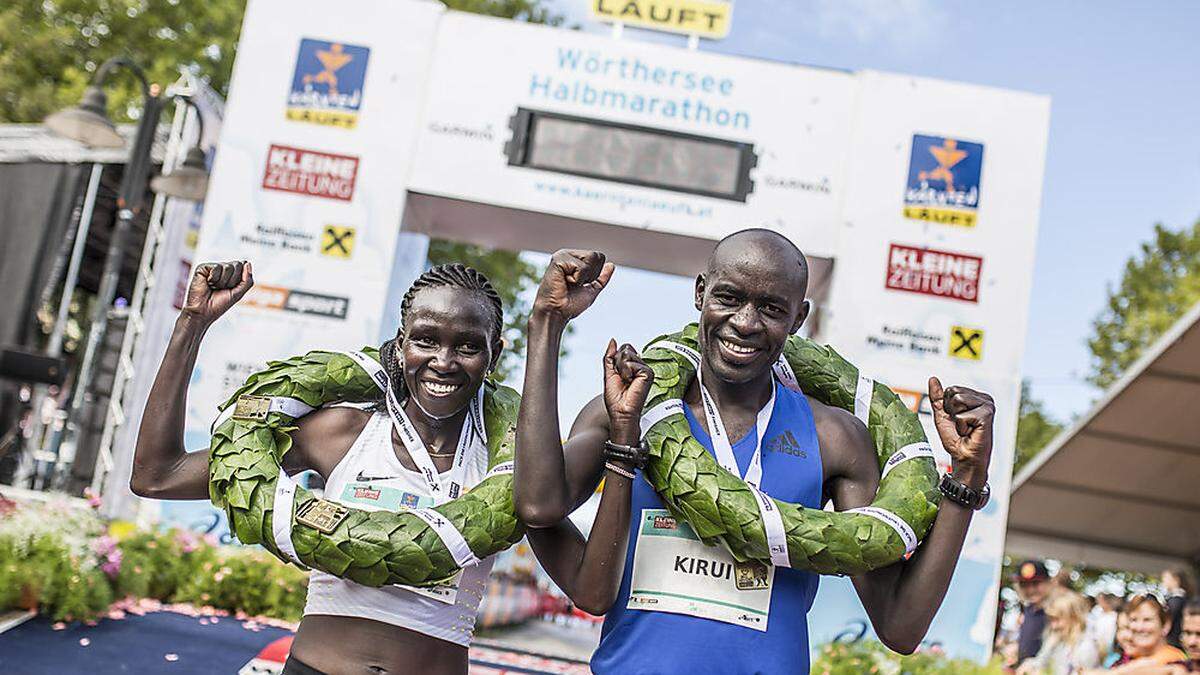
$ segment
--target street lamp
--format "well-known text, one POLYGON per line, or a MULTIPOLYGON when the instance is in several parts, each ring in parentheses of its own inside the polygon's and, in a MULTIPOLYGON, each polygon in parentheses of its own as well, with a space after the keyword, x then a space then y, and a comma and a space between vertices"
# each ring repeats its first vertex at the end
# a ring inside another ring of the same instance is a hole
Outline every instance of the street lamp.
MULTIPOLYGON (((113 57, 104 62, 98 70, 92 84, 87 87, 79 105, 47 116, 43 124, 52 131, 93 147, 122 147, 124 141, 106 114, 107 98, 101 86, 117 68, 127 69, 137 77, 142 87, 143 106, 128 161, 124 170, 118 192, 117 215, 106 255, 87 341, 81 360, 67 420, 69 426, 77 425, 93 376, 98 351, 107 330, 109 312, 115 298, 125 251, 125 245, 137 214, 142 208, 145 188, 151 164, 151 151, 155 134, 165 102, 157 86, 150 84, 141 68, 125 57, 113 57)), ((157 193, 186 200, 202 200, 207 187, 207 174, 204 169, 204 156, 198 145, 188 150, 182 165, 169 174, 155 178, 150 187, 157 193)), ((179 98, 195 109, 195 104, 185 96, 169 96, 179 98)), ((53 450, 56 455, 63 436, 59 433, 53 450)))

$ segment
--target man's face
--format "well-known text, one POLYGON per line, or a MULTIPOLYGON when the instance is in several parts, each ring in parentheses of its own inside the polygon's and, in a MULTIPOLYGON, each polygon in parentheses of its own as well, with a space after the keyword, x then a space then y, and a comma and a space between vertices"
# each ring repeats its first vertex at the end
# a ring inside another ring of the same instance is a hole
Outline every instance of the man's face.
POLYGON ((1049 586, 1049 580, 1038 579, 1037 580, 1021 581, 1018 585, 1019 593, 1022 599, 1026 604, 1033 605, 1040 605, 1045 599, 1049 586))
POLYGON ((1188 614, 1183 617, 1180 639, 1189 656, 1194 659, 1200 659, 1200 614, 1188 614))
POLYGON ((696 283, 696 305, 700 313, 699 331, 702 354, 712 373, 723 381, 737 384, 751 381, 769 369, 778 358, 789 336, 799 328, 808 313, 809 304, 802 298, 807 277, 794 258, 770 255, 768 251, 749 250, 729 259, 719 259, 708 272, 699 276, 696 283))

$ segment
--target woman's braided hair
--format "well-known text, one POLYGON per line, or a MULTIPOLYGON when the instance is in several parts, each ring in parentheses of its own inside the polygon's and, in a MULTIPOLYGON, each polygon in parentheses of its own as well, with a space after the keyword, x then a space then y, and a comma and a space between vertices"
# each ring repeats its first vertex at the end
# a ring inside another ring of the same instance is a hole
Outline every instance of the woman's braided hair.
POLYGON ((399 356, 410 308, 415 297, 422 290, 443 287, 457 288, 481 293, 492 307, 491 321, 492 351, 493 357, 502 349, 503 317, 503 304, 500 296, 485 275, 474 268, 457 263, 437 265, 426 271, 409 287, 402 300, 400 308, 400 328, 397 337, 387 341, 380 347, 381 363, 400 401, 406 400, 408 394, 403 376, 403 368, 399 356))

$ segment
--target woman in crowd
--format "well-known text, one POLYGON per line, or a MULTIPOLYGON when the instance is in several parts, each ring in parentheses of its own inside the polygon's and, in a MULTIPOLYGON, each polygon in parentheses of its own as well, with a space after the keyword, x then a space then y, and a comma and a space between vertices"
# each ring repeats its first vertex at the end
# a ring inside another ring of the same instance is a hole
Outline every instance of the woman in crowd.
MULTIPOLYGON (((1169 619, 1164 605, 1153 595, 1138 595, 1128 600, 1123 616, 1127 617, 1129 636, 1127 645, 1123 645, 1124 657, 1108 672, 1126 675, 1172 675, 1179 672, 1179 667, 1186 663, 1187 657, 1182 651, 1168 644, 1166 638, 1169 627, 1169 619)), ((1119 640, 1122 631, 1118 629, 1119 640)))
MULTIPOLYGON (((443 480, 466 490, 481 481, 487 469, 487 450, 470 420, 469 404, 500 357, 503 324, 501 299, 483 274, 462 265, 442 265, 423 273, 403 297, 399 334, 380 348, 380 357, 396 404, 336 405, 320 409, 298 419, 283 469, 290 473, 313 469, 325 480, 325 497, 360 509, 399 508, 400 504, 435 505, 443 480), (415 433, 420 443, 402 443, 399 428, 415 433), (419 471, 431 462, 435 471, 419 471)), ((453 585, 435 590, 397 586, 370 588, 314 570, 309 583, 308 602, 283 671, 290 674, 353 673, 466 674, 468 666, 467 650, 492 560, 464 569, 453 585)), ((136 446, 131 487, 140 496, 162 499, 208 499, 209 451, 187 452, 182 444, 187 387, 204 334, 253 284, 250 263, 232 262, 198 266, 150 393, 136 446)), ((569 523, 531 533, 531 542, 553 578, 582 607, 607 607, 618 592, 608 570, 623 561, 632 482, 611 475, 605 486, 590 546, 569 523)), ((605 358, 605 403, 612 414, 641 408, 653 374, 630 349, 620 355, 613 344, 605 358)))
POLYGON ((1162 576, 1162 584, 1166 597, 1166 606, 1171 623, 1171 627, 1167 637, 1168 643, 1176 647, 1182 647, 1180 640, 1183 618, 1183 609, 1187 602, 1196 595, 1195 579, 1186 568, 1173 568, 1163 571, 1162 576))
POLYGON ((1050 675, 1072 675, 1083 670, 1097 667, 1101 661, 1099 647, 1086 631, 1087 616, 1089 609, 1086 599, 1080 594, 1067 590, 1060 590, 1051 594, 1044 607, 1047 620, 1047 628, 1041 649, 1033 658, 1023 662, 1018 671, 1019 675, 1045 674, 1050 675))

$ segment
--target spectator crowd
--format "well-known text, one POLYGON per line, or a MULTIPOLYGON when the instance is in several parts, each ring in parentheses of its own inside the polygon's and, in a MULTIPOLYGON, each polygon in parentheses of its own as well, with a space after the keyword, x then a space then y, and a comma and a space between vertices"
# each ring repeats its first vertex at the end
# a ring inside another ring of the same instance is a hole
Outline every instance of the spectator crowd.
POLYGON ((1018 675, 1080 675, 1103 674, 1138 675, 1183 675, 1200 672, 1200 598, 1193 575, 1186 569, 1166 570, 1162 576, 1162 596, 1146 593, 1126 597, 1105 593, 1090 597, 1073 590, 1063 574, 1052 578, 1042 560, 1027 560, 1018 566, 1012 578, 1021 604, 1016 629, 998 631, 997 648, 1010 670, 1018 675))

